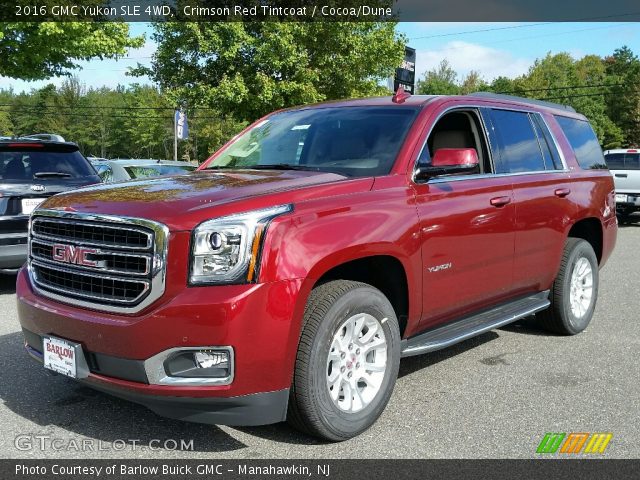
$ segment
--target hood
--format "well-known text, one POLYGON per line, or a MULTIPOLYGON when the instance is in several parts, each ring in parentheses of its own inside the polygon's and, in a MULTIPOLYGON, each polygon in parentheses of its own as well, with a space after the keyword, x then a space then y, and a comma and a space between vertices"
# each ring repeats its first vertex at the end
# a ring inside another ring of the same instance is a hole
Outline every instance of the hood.
MULTIPOLYGON (((334 173, 300 171, 271 171, 235 170, 230 172, 214 171, 200 171, 190 174, 156 178, 89 187, 54 196, 42 204, 41 208, 62 210, 71 212, 103 214, 144 218, 159 221, 173 230, 191 229, 203 220, 217 216, 212 210, 230 203, 280 192, 290 192, 285 200, 278 198, 280 203, 295 202, 297 197, 296 191, 310 187, 336 183, 353 183, 345 177, 334 173)), ((262 202, 255 201, 244 210, 269 206, 262 202)), ((363 183, 366 189, 371 188, 372 178, 363 183)), ((229 213, 229 208, 220 209, 222 215, 229 213)))

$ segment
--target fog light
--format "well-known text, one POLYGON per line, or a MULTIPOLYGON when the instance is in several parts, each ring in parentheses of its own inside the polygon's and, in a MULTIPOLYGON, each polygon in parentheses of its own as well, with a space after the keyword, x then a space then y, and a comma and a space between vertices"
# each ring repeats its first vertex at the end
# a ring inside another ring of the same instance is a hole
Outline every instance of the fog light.
POLYGON ((211 351, 196 351, 194 354, 195 365, 199 368, 204 368, 219 367, 223 368, 226 367, 229 361, 229 352, 211 351))
POLYGON ((158 383, 164 384, 230 384, 233 378, 233 366, 234 360, 232 347, 188 347, 174 349, 169 354, 160 355, 160 358, 164 357, 161 367, 164 375, 158 383))

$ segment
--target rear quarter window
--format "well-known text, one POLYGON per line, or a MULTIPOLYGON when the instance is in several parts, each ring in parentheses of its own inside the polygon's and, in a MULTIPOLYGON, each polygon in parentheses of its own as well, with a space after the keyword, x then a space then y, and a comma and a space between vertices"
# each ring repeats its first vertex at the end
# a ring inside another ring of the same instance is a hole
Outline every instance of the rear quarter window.
POLYGON ((605 161, 601 147, 593 130, 588 121, 560 116, 555 117, 573 150, 579 165, 584 169, 608 169, 605 161))

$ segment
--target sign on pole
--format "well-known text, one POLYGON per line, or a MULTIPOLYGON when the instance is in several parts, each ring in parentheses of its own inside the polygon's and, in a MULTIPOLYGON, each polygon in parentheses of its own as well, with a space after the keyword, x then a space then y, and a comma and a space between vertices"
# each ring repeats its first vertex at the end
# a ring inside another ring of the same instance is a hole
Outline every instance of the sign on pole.
POLYGON ((177 139, 183 140, 188 139, 189 132, 186 113, 182 110, 176 110, 175 113, 176 135, 177 139))
POLYGON ((394 79, 394 86, 393 90, 395 93, 401 84, 408 93, 414 94, 415 73, 416 51, 415 49, 407 46, 405 46, 405 56, 401 66, 396 69, 396 73, 394 79))

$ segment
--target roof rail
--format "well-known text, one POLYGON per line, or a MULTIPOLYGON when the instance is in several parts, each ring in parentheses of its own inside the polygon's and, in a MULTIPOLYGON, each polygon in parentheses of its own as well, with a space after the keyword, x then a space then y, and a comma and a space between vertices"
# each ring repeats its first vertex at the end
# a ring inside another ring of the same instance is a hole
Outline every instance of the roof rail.
POLYGON ((472 96, 501 100, 515 101, 517 102, 541 106, 565 110, 575 113, 577 112, 573 107, 566 105, 546 101, 515 96, 490 92, 476 92, 467 95, 472 96))

